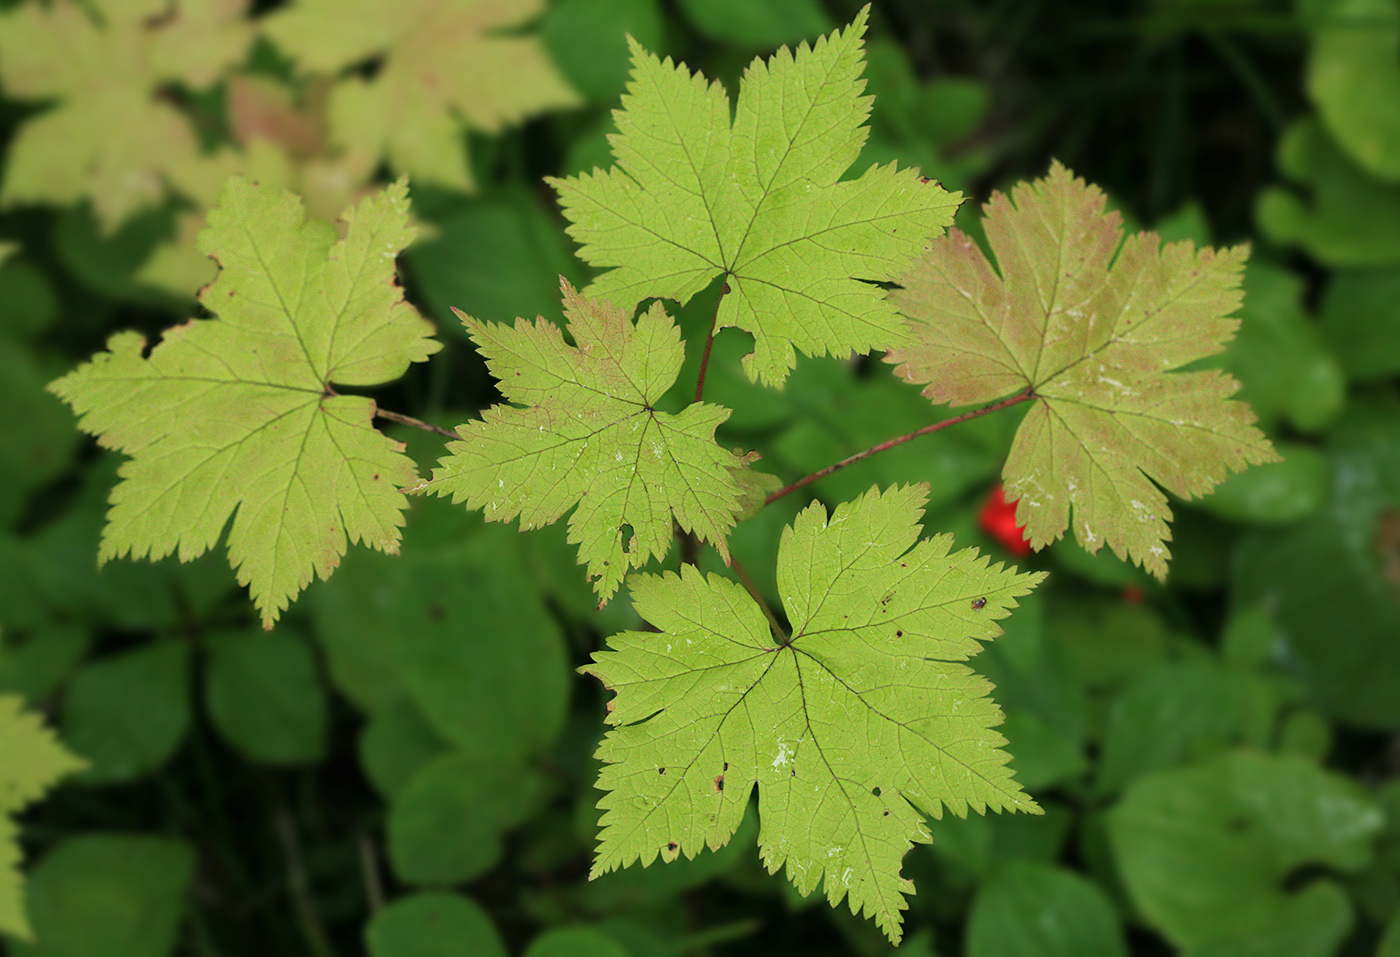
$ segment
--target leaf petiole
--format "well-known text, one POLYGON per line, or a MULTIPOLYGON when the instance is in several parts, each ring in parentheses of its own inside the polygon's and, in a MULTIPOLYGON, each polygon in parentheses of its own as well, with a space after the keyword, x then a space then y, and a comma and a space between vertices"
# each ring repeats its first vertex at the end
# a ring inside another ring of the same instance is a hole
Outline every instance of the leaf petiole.
POLYGON ((924 435, 940 431, 945 428, 1036 398, 1031 386, 1014 395, 921 428, 878 444, 806 476, 768 496, 765 500, 766 505, 827 476, 847 466, 924 435))
POLYGON ((704 347, 698 376, 694 401, 698 403, 702 401, 704 384, 716 329, 719 309, 725 295, 730 292, 727 273, 719 295, 716 300, 715 306, 704 347))
POLYGON ((458 433, 423 421, 406 415, 376 407, 375 414, 378 417, 438 434, 453 440, 461 439, 458 433))
POLYGON ((762 596, 755 582, 738 559, 731 557, 730 566, 736 573, 744 587, 760 608, 768 621, 776 639, 781 647, 786 647, 792 640, 762 596))

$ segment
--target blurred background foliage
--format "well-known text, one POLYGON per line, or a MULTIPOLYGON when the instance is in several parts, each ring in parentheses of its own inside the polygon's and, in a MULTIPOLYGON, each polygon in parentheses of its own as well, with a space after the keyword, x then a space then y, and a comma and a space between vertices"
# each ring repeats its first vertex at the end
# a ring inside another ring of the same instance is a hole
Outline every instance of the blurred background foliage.
MULTIPOLYGON (((96 449, 44 386, 126 327, 152 335, 195 314, 193 294, 213 273, 190 243, 225 177, 235 171, 296 189, 326 218, 388 177, 410 173, 421 238, 401 260, 406 295, 439 325, 445 351, 374 397, 385 407, 451 426, 494 401, 494 386, 448 307, 492 321, 558 313, 558 276, 586 281, 543 178, 609 164, 606 135, 629 69, 624 33, 736 89, 747 61, 849 22, 854 0, 294 0, 286 4, 229 0, 4 0, 0 5, 0 400, 0 693, 21 694, 89 765, 21 819, 34 943, 3 942, 16 957, 287 955, 606 957, 785 953, 879 955, 889 950, 872 925, 795 892, 759 866, 754 814, 728 848, 687 861, 585 880, 597 813, 591 784, 605 694, 572 672, 610 632, 639 625, 624 596, 599 612, 558 526, 523 535, 435 499, 414 499, 401 557, 356 550, 264 634, 219 553, 191 563, 93 562, 117 457, 96 449)), ((901 953, 969 957, 1113 957, 1181 953, 1201 957, 1400 957, 1400 104, 1400 3, 1395 0, 981 0, 877 0, 869 34, 870 137, 859 166, 897 158, 969 196, 958 221, 973 232, 981 200, 1058 159, 1107 190, 1130 226, 1208 244, 1252 243, 1240 333, 1223 356, 1285 460, 1232 478, 1206 500, 1175 504, 1175 559, 1168 585, 1066 541, 1029 556, 995 507, 1014 411, 926 437, 817 482, 810 490, 830 506, 876 483, 930 482, 929 528, 1052 576, 974 664, 995 682, 1015 768, 1048 813, 938 820, 904 865, 917 884, 901 953)), ((718 336, 707 397, 735 409, 721 441, 754 450, 785 482, 940 416, 877 360, 803 360, 782 393, 750 385, 737 370, 748 341, 732 329, 718 336)), ((792 495, 738 528, 732 545, 770 596, 778 532, 804 502, 792 495)), ((714 289, 676 312, 698 342, 713 304, 714 289)), ((424 471, 442 448, 436 436, 402 433, 424 471)))

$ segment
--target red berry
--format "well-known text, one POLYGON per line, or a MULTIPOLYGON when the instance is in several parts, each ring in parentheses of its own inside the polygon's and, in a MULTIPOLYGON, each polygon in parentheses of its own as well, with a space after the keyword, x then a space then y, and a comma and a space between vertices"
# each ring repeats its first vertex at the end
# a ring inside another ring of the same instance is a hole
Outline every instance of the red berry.
POLYGON ((979 523, 982 529, 994 538, 1009 552, 1015 557, 1024 557, 1033 550, 1024 535, 1024 528, 1016 523, 1015 505, 1006 502, 1002 486, 998 483, 993 488, 979 515, 979 523))

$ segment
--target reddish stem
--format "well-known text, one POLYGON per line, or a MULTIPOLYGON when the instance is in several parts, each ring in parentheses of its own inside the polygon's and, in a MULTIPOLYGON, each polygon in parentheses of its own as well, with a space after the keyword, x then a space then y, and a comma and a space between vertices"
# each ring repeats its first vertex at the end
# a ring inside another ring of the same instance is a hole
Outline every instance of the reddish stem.
POLYGON ((457 440, 461 438, 456 432, 405 415, 380 408, 376 408, 375 415, 381 418, 418 428, 444 436, 450 439, 457 440))
POLYGON ((719 309, 724 297, 730 290, 727 274, 726 275, 715 308, 708 334, 705 343, 698 375, 694 401, 698 403, 702 401, 703 391, 716 328, 719 309))
POLYGON ((927 426, 901 436, 888 440, 808 475, 768 496, 765 505, 773 502, 845 467, 867 458, 875 454, 908 442, 920 436, 933 433, 949 427, 1035 398, 1032 387, 1028 387, 1015 395, 927 426))

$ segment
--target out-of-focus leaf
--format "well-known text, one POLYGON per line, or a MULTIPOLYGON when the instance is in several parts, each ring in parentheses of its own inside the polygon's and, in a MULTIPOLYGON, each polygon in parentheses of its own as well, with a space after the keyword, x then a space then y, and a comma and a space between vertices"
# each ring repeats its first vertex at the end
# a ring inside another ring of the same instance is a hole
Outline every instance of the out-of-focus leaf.
MULTIPOLYGON (((1094 553, 1088 553, 1074 538, 1066 537, 1056 541, 1047 550, 1060 569, 1103 587, 1145 586, 1152 581, 1151 576, 1140 567, 1123 560, 1109 550, 1101 549, 1094 553)), ((1182 563, 1176 562, 1171 569, 1171 575, 1174 580, 1182 563)))
POLYGON ((1300 431, 1317 431, 1333 421, 1345 402, 1345 379, 1339 363, 1302 306, 1304 287, 1302 278, 1264 259, 1250 262, 1244 280, 1245 298, 1240 311, 1240 328, 1219 360, 1225 369, 1235 375, 1243 385, 1238 398, 1249 403, 1266 427, 1281 417, 1300 431))
POLYGON ((11 957, 91 957, 98 951, 105 957, 171 957, 175 952, 179 921, 195 868, 195 851, 182 841, 159 837, 87 834, 65 840, 39 862, 28 880, 28 904, 36 942, 6 941, 11 957))
POLYGON ((92 762, 89 769, 74 777, 79 783, 112 784, 132 781, 162 766, 178 750, 190 722, 189 647, 179 642, 166 641, 92 661, 75 674, 68 688, 63 709, 63 737, 74 752, 92 762))
POLYGON ((508 0, 487 4, 440 0, 369 0, 348 11, 340 0, 299 0, 262 21, 264 33, 293 59, 300 70, 327 76, 345 72, 331 89, 328 113, 331 144, 386 161, 397 171, 411 175, 415 181, 462 190, 473 188, 463 127, 493 133, 539 112, 575 104, 576 97, 558 74, 538 38, 519 29, 538 15, 543 5, 539 0, 508 0), (376 61, 377 68, 369 77, 350 69, 366 61, 376 61))
POLYGON ((508 957, 505 944, 487 912, 472 899, 461 895, 442 892, 425 892, 396 899, 372 918, 365 929, 366 944, 370 957, 508 957))
POLYGON ((437 734, 466 754, 505 759, 538 753, 556 738, 567 710, 569 675, 561 638, 524 566, 518 532, 499 526, 469 539, 459 550, 425 549, 397 557, 350 555, 334 578, 320 586, 313 599, 318 637, 326 650, 332 681, 360 707, 374 712, 407 693, 437 734))
POLYGON ((5 624, 33 624, 51 619, 89 621, 134 631, 179 626, 190 616, 210 612, 233 588, 234 582, 217 556, 207 555, 185 564, 172 557, 153 563, 111 563, 99 568, 94 558, 99 548, 101 530, 121 456, 109 453, 87 464, 81 476, 82 484, 67 510, 28 538, 0 546, 0 564, 12 549, 13 566, 8 580, 0 584, 0 598, 8 586, 23 594, 5 601, 5 624), (18 621, 9 615, 14 608, 28 608, 25 621, 18 621))
POLYGON ((49 277, 39 268, 24 259, 7 261, 0 255, 0 322, 0 336, 23 340, 32 338, 51 324, 57 312, 57 300, 49 277))
POLYGON ((1065 659, 1081 681, 1091 689, 1112 689, 1161 666, 1169 652, 1171 637, 1166 624, 1150 607, 1113 600, 1088 602, 1062 599, 1047 609, 1048 631, 1052 645, 1065 659))
POLYGON ((1012 756, 1011 766, 1018 780, 1030 792, 1073 781, 1087 770, 1089 763, 1083 751, 1082 743, 1034 712, 1006 709, 1006 717, 999 730, 1007 740, 1006 749, 1012 756))
POLYGON ((1207 764, 1161 772, 1142 778, 1131 787, 1109 815, 1110 836, 1117 862, 1134 902, 1145 920, 1175 945, 1196 954, 1270 954, 1279 957, 1329 957, 1353 924, 1351 904, 1335 882, 1324 876, 1287 889, 1283 882, 1298 868, 1311 864, 1344 871, 1358 870, 1370 860, 1372 842, 1385 823, 1379 807, 1358 785, 1296 756, 1242 752, 1220 756, 1207 764))
POLYGON ((281 765, 310 763, 322 759, 328 722, 328 702, 318 669, 307 642, 298 634, 284 628, 272 633, 254 630, 212 635, 208 640, 210 655, 206 675, 207 705, 214 724, 228 742, 252 761, 281 765))
MULTIPOLYGON (((740 866, 742 858, 754 856, 754 847, 759 831, 757 816, 750 807, 727 845, 691 858, 681 857, 663 867, 623 869, 600 875, 577 889, 578 900, 589 910, 595 912, 626 912, 649 903, 657 903, 703 884, 740 866)), ((600 817, 598 809, 593 806, 597 791, 588 791, 580 805, 581 829, 589 840, 596 836, 600 817)))
POLYGON ((1400 6, 1392 0, 1332 0, 1324 5, 1313 34, 1306 75, 1307 90, 1331 133, 1359 165, 1376 177, 1400 181, 1400 111, 1394 107, 1400 98, 1400 6))
POLYGON ((0 692, 16 692, 32 704, 40 702, 53 692, 86 655, 92 639, 91 632, 82 625, 45 623, 20 634, 7 630, 0 634, 0 692))
POLYGON ((140 210, 159 204, 166 195, 167 183, 184 166, 199 162, 199 144, 193 124, 165 93, 169 87, 206 88, 243 56, 252 37, 243 0, 188 2, 166 9, 150 3, 109 2, 87 3, 23 4, 0 13, 0 81, 8 98, 51 102, 50 108, 25 121, 9 144, 1 203, 38 202, 65 204, 90 199, 106 233, 140 210))
POLYGON ((359 739, 359 757, 364 772, 381 795, 390 799, 407 784, 419 770, 448 749, 449 745, 434 731, 408 696, 402 696, 372 711, 359 739))
POLYGON ((1326 758, 1332 747, 1333 737, 1331 724, 1320 714, 1312 709, 1289 714, 1278 731, 1278 749, 1282 752, 1297 754, 1321 764, 1326 758))
POLYGON ((1271 616, 1278 635, 1278 656, 1283 667, 1301 681, 1323 712, 1333 719, 1375 728, 1400 728, 1400 623, 1400 443, 1400 407, 1392 402, 1361 406, 1355 402, 1333 430, 1327 449, 1331 473, 1331 492, 1324 507, 1304 521, 1284 529, 1257 532, 1242 541, 1234 563, 1234 601, 1239 608, 1262 607, 1271 616))
POLYGON ((916 130, 940 143, 946 143, 968 135, 974 131, 986 113, 992 97, 987 86, 978 80, 964 77, 943 77, 926 83, 917 91, 914 106, 916 130))
POLYGON ((1115 699, 1106 716, 1095 787, 1099 794, 1114 794, 1143 774, 1211 757, 1243 742, 1261 747, 1272 723, 1255 717, 1262 712, 1271 719, 1274 704, 1267 687, 1256 675, 1223 668, 1207 657, 1164 664, 1143 673, 1127 684, 1115 699))
POLYGON ((1326 288, 1320 311, 1320 331, 1350 378, 1366 381, 1400 375, 1400 268, 1370 270, 1342 270, 1333 273, 1326 288))
POLYGON ((143 284, 138 277, 139 271, 157 247, 175 232, 175 214, 169 206, 147 210, 129 219, 110 235, 103 235, 91 209, 84 204, 64 209, 55 222, 51 242, 61 263, 73 277, 101 296, 120 302, 128 302, 176 312, 189 309, 188 296, 178 297, 143 284))
POLYGON ((1264 464, 1231 476, 1197 504, 1199 508, 1223 518, 1250 524, 1287 524, 1303 519, 1320 508, 1327 498, 1331 471, 1327 458, 1311 447, 1288 443, 1277 443, 1276 447, 1283 457, 1283 461, 1264 464))
POLYGON ((541 38, 566 80, 588 100, 613 105, 623 91, 629 74, 630 60, 626 39, 629 35, 648 49, 660 49, 663 35, 662 14, 656 0, 562 0, 553 4, 546 13, 540 27, 541 38))
POLYGON ((1225 661, 1246 669, 1258 668, 1270 662, 1278 652, 1278 639, 1273 619, 1260 608, 1242 608, 1233 613, 1227 621, 1221 640, 1221 653, 1225 661))
POLYGON ((570 255, 560 230, 530 194, 518 190, 465 204, 436 219, 437 235, 411 247, 403 256, 426 312, 446 335, 464 335, 463 325, 451 313, 453 307, 484 321, 502 322, 539 317, 560 320, 559 281, 561 275, 573 281, 581 280, 579 263, 570 255))
POLYGON ((5 434, 0 446, 0 525, 9 523, 22 513, 27 494, 55 478, 68 467, 79 440, 73 415, 59 400, 45 390, 47 373, 27 346, 0 337, 0 406, 5 416, 5 434))
POLYGON ((941 819, 928 822, 933 853, 943 862, 965 869, 981 881, 1012 861, 1028 860, 1050 865, 1061 855, 1073 824, 1073 817, 1063 805, 1046 802, 1043 807, 1045 814, 1040 816, 1008 815, 1001 814, 973 815, 963 818, 946 815, 941 819))
POLYGON ((629 953, 612 938, 597 930, 587 927, 565 927, 550 929, 534 939, 526 949, 524 957, 629 957, 629 953))
POLYGON ((681 0, 681 7, 686 16, 699 31, 711 39, 761 49, 813 39, 831 30, 834 25, 818 0, 767 0, 758 4, 747 0, 681 0))
POLYGON ((1400 912, 1397 912, 1387 926, 1383 937, 1376 953, 1376 957, 1400 957, 1400 912))
POLYGON ((1097 885, 1072 871, 1031 861, 1013 861, 1000 868, 980 887, 968 919, 966 957, 1127 957, 1128 951, 1121 923, 1109 899, 1097 885))
POLYGON ((394 796, 390 803, 388 826, 389 857, 398 878, 408 883, 433 885, 452 884, 473 879, 494 867, 502 859, 502 833, 532 813, 541 785, 538 772, 518 762, 487 759, 479 760, 448 752, 422 767, 394 796))
POLYGON ((1256 203, 1256 217, 1263 232, 1278 243, 1299 245, 1314 258, 1332 267, 1366 267, 1400 264, 1400 231, 1393 226, 1400 218, 1400 185, 1373 179, 1340 150, 1315 119, 1303 119, 1290 126, 1279 140, 1279 165, 1287 177, 1312 189, 1308 202, 1292 190, 1278 187, 1263 189, 1256 203))
POLYGON ((1087 703, 1081 683, 1060 649, 1051 644, 1045 629, 1045 598, 1033 595, 1023 599, 1017 613, 1006 621, 1003 634, 972 659, 972 667, 994 684, 998 701, 1007 717, 1000 729, 1008 741, 1007 749, 1012 756, 1011 766, 1018 780, 1029 790, 1065 783, 1078 777, 1086 768, 1084 749, 1088 729, 1087 703))

